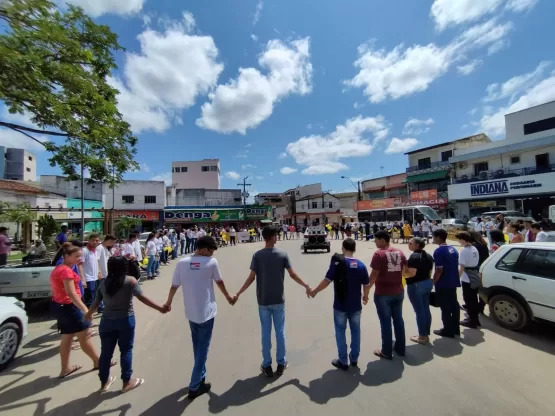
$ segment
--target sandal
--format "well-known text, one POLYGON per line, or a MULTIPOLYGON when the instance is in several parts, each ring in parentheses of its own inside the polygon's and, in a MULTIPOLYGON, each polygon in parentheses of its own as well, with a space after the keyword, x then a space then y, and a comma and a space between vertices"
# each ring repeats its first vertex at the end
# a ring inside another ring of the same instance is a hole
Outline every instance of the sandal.
POLYGON ((107 382, 101 387, 100 391, 101 393, 106 392, 107 392, 112 385, 116 380, 116 377, 114 376, 110 376, 107 382))
MULTIPOLYGON (((110 367, 112 367, 116 365, 117 365, 117 361, 113 360, 110 363, 110 367)), ((97 367, 92 367, 94 368, 90 371, 96 371, 100 369, 97 367)))
POLYGON ((71 367, 69 371, 64 374, 60 374, 58 377, 59 379, 63 379, 74 373, 82 368, 82 366, 80 365, 75 365, 71 367))
POLYGON ((419 338, 421 337, 418 336, 412 336, 411 335, 410 340, 418 344, 423 345, 429 344, 429 340, 424 340, 419 338))
POLYGON ((81 348, 82 347, 78 344, 74 344, 71 346, 71 350, 76 351, 76 350, 80 350, 81 348))
POLYGON ((129 383, 125 388, 122 388, 121 392, 124 393, 128 392, 144 384, 145 380, 141 378, 137 378, 136 380, 135 378, 133 383, 129 383))
POLYGON ((388 356, 384 354, 383 353, 381 349, 378 349, 374 350, 374 355, 378 357, 390 360, 392 360, 393 357, 392 356, 388 356))

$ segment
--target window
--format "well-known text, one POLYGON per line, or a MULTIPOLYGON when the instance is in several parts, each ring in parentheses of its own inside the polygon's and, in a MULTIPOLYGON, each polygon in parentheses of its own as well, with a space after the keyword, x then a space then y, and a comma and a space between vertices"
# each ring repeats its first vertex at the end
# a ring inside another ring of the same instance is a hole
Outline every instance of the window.
POLYGON ((555 279, 552 271, 555 266, 555 251, 543 250, 536 250, 532 249, 527 251, 523 257, 523 260, 517 265, 517 272, 530 275, 552 279, 555 279))
POLYGON ((524 135, 528 135, 548 130, 555 129, 555 117, 549 118, 530 123, 524 125, 524 135))
POLYGON ((210 166, 210 171, 215 172, 219 171, 218 170, 218 167, 216 166, 210 166))
POLYGON ((328 207, 329 209, 333 209, 333 202, 331 201, 328 202, 328 207))
POLYGON ((130 195, 123 195, 122 198, 122 203, 126 204, 130 204, 134 203, 134 196, 130 195))
POLYGON ((431 168, 431 161, 430 157, 426 157, 428 158, 419 159, 418 162, 418 168, 420 169, 424 169, 431 168))
POLYGON ((145 196, 144 204, 156 204, 156 196, 145 196))
POLYGON ((388 210, 386 213, 387 217, 387 221, 401 221, 402 219, 402 211, 401 209, 397 209, 395 210, 388 210))
POLYGON ((28 160, 31 161, 33 161, 33 157, 32 156, 28 156, 28 160))
POLYGON ((519 164, 520 162, 520 156, 511 156, 510 159, 510 163, 513 164, 519 164))
POLYGON ((184 173, 188 172, 188 167, 181 167, 181 172, 184 173))
POLYGON ((175 167, 174 170, 174 172, 179 173, 181 171, 180 167, 175 167))
POLYGON ((441 153, 441 159, 443 162, 447 162, 449 159, 449 158, 453 156, 453 151, 451 150, 447 151, 445 151, 441 153))
POLYGON ((202 172, 208 172, 210 170, 209 167, 210 166, 202 166, 201 169, 202 172))
POLYGON ((27 173, 28 172, 31 172, 31 168, 26 168, 27 173))
POLYGON ((489 171, 489 167, 488 162, 482 162, 474 164, 474 173, 477 177, 481 172, 485 171, 489 171))
POLYGON ((539 154, 535 156, 536 162, 536 168, 540 168, 547 169, 549 168, 549 154, 547 153, 542 153, 544 154, 539 154))
POLYGON ((318 202, 314 201, 311 203, 312 209, 316 209, 318 208, 317 203, 318 202))
POLYGON ((512 272, 519 258, 522 253, 523 249, 512 249, 497 263, 496 268, 504 271, 512 272))

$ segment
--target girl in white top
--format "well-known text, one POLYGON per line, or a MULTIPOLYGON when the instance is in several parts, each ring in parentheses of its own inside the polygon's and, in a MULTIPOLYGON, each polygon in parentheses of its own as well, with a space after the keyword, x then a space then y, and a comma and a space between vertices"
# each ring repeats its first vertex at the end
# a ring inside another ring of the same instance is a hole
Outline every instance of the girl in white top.
POLYGON ((150 233, 146 241, 146 254, 148 258, 147 271, 147 279, 151 280, 155 278, 156 272, 156 260, 157 248, 155 240, 155 233, 150 233))

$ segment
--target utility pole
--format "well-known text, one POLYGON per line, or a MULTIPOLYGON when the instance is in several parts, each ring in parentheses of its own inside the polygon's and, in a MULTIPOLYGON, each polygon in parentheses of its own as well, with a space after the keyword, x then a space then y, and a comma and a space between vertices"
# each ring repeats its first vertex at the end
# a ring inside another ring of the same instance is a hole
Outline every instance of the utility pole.
POLYGON ((322 203, 322 225, 325 226, 326 224, 325 205, 324 197, 326 193, 328 193, 332 190, 326 190, 328 191, 323 191, 321 195, 322 203))
POLYGON ((243 182, 236 185, 243 188, 242 197, 243 195, 243 208, 244 222, 246 223, 247 218, 246 213, 246 200, 248 196, 247 190, 246 192, 247 187, 251 186, 253 184, 246 183, 248 176, 244 178, 243 177, 243 182))
MULTIPOLYGON (((85 199, 84 192, 84 187, 85 183, 84 176, 84 171, 85 169, 83 161, 81 161, 80 170, 81 170, 80 175, 81 173, 81 193, 80 197, 81 201, 81 241, 85 241, 85 216, 84 218, 85 210, 84 203, 85 199)), ((82 156, 84 153, 84 143, 82 138, 81 140, 81 148, 82 156)))

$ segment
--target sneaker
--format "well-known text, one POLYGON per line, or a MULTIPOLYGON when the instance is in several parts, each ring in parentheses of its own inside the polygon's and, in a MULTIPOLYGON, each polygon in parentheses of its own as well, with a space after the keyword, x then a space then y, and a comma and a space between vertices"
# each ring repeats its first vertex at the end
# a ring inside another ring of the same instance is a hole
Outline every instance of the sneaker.
POLYGON ((445 333, 443 329, 439 330, 434 330, 433 333, 438 336, 449 338, 453 338, 456 337, 452 334, 449 334, 445 333))
POLYGON ((188 395, 188 399, 192 401, 201 395, 207 393, 211 390, 211 383, 201 383, 198 389, 194 391, 189 391, 188 395))
POLYGON ((274 375, 274 373, 272 367, 270 366, 265 367, 261 366, 260 369, 262 373, 263 374, 268 377, 273 377, 274 375))
POLYGON ((467 309, 466 305, 462 304, 464 305, 460 305, 460 309, 464 311, 467 311, 467 309))
POLYGON ((275 375, 283 375, 284 371, 288 368, 289 364, 287 363, 283 364, 279 364, 277 367, 275 375))
POLYGON ((339 359, 336 359, 331 362, 331 363, 334 367, 340 369, 344 371, 347 371, 349 367, 348 365, 342 363, 339 359))

